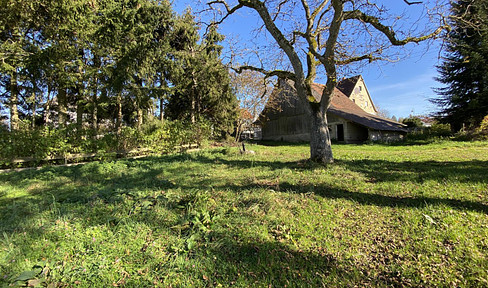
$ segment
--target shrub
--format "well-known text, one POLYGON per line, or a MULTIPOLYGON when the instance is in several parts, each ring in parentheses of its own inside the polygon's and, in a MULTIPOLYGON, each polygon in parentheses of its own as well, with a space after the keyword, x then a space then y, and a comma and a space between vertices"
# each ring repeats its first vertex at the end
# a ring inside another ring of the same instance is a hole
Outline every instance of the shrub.
POLYGON ((211 133, 211 127, 207 121, 201 121, 193 124, 182 121, 161 121, 154 119, 139 129, 128 127, 123 127, 118 135, 112 132, 107 132, 102 135, 96 135, 94 130, 88 129, 79 130, 75 125, 69 125, 63 128, 55 128, 46 126, 35 129, 31 129, 28 123, 18 130, 10 132, 5 129, 0 129, 0 166, 10 163, 12 159, 22 157, 31 157, 39 160, 57 156, 63 156, 67 154, 86 153, 91 153, 95 152, 103 154, 121 151, 129 151, 135 149, 148 148, 151 152, 160 154, 179 151, 182 145, 193 144, 201 144, 208 140, 211 133))
POLYGON ((445 137, 452 136, 453 133, 452 132, 450 124, 437 123, 433 123, 431 127, 428 128, 430 135, 434 136, 445 137))
POLYGON ((408 128, 414 128, 421 127, 423 126, 422 122, 420 118, 415 116, 411 116, 411 117, 406 118, 402 120, 402 123, 408 126, 406 127, 408 128))
POLYGON ((486 115, 478 127, 465 130, 464 129, 455 134, 455 140, 460 141, 484 140, 488 140, 488 115, 486 115))
POLYGON ((476 129, 478 133, 484 135, 488 136, 488 115, 486 115, 483 119, 481 123, 480 122, 480 126, 476 129))

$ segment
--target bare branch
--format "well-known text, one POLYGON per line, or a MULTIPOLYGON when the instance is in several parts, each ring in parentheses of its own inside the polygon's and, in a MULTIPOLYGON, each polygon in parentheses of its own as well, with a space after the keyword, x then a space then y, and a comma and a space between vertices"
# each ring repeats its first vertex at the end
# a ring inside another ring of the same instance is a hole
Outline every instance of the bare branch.
POLYGON ((401 46, 405 45, 409 43, 418 43, 428 39, 434 39, 438 37, 442 31, 450 29, 448 28, 450 27, 446 24, 439 27, 431 33, 429 34, 418 37, 407 37, 403 39, 398 39, 395 32, 391 26, 386 26, 380 22, 379 18, 372 16, 366 14, 361 11, 357 10, 343 12, 345 13, 344 20, 348 20, 355 19, 360 21, 371 25, 378 31, 385 35, 393 46, 401 46))
POLYGON ((360 62, 358 61, 368 60, 369 62, 370 63, 374 61, 381 60, 385 59, 381 57, 377 57, 373 56, 373 53, 372 53, 364 55, 353 57, 343 60, 337 60, 336 63, 338 65, 345 65, 350 64, 354 62, 360 62))
POLYGON ((418 1, 410 2, 406 0, 402 0, 408 5, 422 4, 422 1, 418 1))
POLYGON ((262 68, 260 68, 248 65, 244 65, 236 68, 230 68, 233 70, 237 73, 241 73, 246 70, 248 70, 262 73, 267 78, 275 76, 284 79, 296 80, 296 77, 294 73, 287 71, 282 70, 278 70, 268 71, 262 68))
POLYGON ((240 3, 237 5, 233 7, 231 7, 223 0, 213 0, 215 1, 208 2, 207 5, 212 8, 212 5, 219 4, 223 5, 224 6, 226 10, 226 14, 218 21, 216 21, 210 24, 211 25, 218 25, 222 23, 227 18, 240 8, 244 7, 244 5, 240 3))

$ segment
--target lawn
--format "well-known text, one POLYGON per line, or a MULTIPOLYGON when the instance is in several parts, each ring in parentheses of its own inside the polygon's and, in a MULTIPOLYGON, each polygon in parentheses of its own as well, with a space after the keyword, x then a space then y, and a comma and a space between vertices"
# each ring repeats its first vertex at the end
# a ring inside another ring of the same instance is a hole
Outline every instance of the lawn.
POLYGON ((70 167, 53 167, 0 174, 0 287, 12 284, 55 287, 227 287, 341 287, 362 286, 488 287, 488 142, 441 142, 424 145, 333 145, 336 163, 325 167, 308 162, 309 148, 305 145, 266 146, 254 145, 247 147, 256 151, 256 155, 239 155, 237 148, 219 148, 183 154, 108 162, 96 162, 70 167))

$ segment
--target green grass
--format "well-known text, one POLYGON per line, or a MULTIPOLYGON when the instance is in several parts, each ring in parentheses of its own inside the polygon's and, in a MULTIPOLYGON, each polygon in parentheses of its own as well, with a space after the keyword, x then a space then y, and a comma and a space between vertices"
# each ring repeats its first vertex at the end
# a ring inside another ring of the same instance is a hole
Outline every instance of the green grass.
POLYGON ((269 287, 422 286, 427 287, 488 286, 488 142, 442 142, 423 145, 333 145, 336 163, 323 167, 306 161, 310 149, 305 145, 265 146, 252 145, 247 148, 257 151, 255 155, 240 155, 235 148, 222 148, 191 153, 102 163, 97 162, 71 167, 54 167, 0 174, 0 286, 36 284, 52 287, 220 287, 269 287))

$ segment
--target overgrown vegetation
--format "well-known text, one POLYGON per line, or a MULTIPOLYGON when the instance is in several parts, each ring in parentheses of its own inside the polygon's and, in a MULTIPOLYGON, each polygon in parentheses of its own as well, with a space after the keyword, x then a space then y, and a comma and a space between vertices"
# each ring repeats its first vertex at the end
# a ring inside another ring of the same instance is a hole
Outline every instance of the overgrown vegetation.
POLYGON ((0 166, 12 166, 12 159, 25 157, 33 160, 27 164, 32 165, 51 158, 63 157, 70 154, 98 153, 100 157, 114 158, 115 153, 124 153, 134 150, 152 154, 160 154, 178 151, 185 145, 196 145, 200 146, 212 137, 211 123, 204 121, 193 123, 181 121, 167 121, 162 122, 154 118, 139 128, 131 127, 123 127, 119 133, 108 131, 100 135, 95 134, 95 130, 89 129, 80 130, 74 125, 70 125, 64 128, 55 128, 47 126, 40 128, 32 129, 28 127, 10 132, 6 130, 0 130, 0 166))
POLYGON ((187 154, 93 163, 70 167, 49 167, 0 175, 0 286, 36 284, 52 287, 106 287, 110 286, 147 287, 233 286, 242 287, 349 287, 354 286, 479 287, 488 285, 488 144, 484 142, 440 142, 435 144, 403 146, 373 145, 333 145, 337 161, 325 168, 307 161, 309 148, 304 145, 250 147, 257 155, 240 155, 236 148, 220 148, 187 154))

